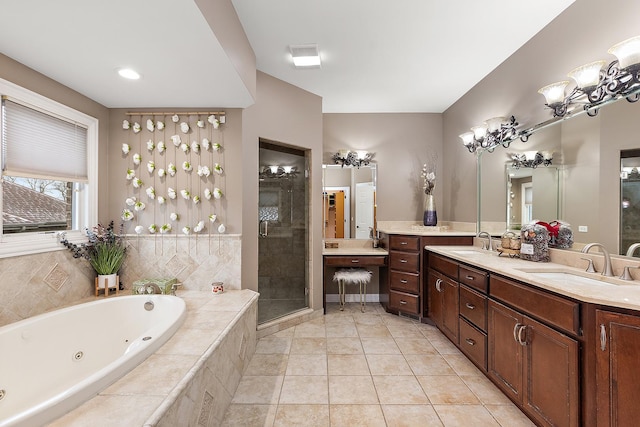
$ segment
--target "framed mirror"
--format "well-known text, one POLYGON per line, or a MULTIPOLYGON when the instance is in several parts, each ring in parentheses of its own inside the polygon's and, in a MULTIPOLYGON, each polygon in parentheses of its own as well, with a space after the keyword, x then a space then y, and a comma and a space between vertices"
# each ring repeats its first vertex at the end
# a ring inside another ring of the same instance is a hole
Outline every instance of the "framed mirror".
POLYGON ((344 238, 369 239, 376 220, 376 194, 377 172, 376 164, 370 164, 359 168, 336 165, 323 165, 323 237, 327 239, 344 238))
POLYGON ((552 166, 532 168, 523 167, 517 168, 513 167, 511 163, 506 163, 506 217, 508 230, 520 230, 522 224, 526 224, 535 219, 546 221, 552 221, 562 218, 561 205, 561 169, 557 166, 552 166))

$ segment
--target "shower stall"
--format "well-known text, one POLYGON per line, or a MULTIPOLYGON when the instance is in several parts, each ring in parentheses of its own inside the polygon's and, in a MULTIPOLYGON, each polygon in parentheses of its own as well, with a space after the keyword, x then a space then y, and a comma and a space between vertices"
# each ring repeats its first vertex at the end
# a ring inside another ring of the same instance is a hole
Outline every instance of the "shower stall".
POLYGON ((309 229, 308 225, 309 183, 307 169, 307 151, 260 139, 259 160, 259 201, 258 205, 259 229, 258 290, 260 294, 258 304, 258 323, 265 323, 308 307, 309 284, 308 269, 308 255, 309 229))

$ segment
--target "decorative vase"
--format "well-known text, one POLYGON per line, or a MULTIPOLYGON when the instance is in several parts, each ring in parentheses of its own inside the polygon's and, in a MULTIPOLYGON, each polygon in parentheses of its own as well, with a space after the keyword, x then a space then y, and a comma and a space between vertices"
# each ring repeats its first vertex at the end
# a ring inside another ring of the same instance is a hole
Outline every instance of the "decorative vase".
POLYGON ((426 226, 437 226, 437 213, 434 199, 432 194, 428 194, 425 196, 424 207, 423 224, 426 226))
POLYGON ((118 287, 117 278, 117 274, 111 274, 109 275, 98 275, 98 288, 102 289, 107 288, 114 288, 118 287))

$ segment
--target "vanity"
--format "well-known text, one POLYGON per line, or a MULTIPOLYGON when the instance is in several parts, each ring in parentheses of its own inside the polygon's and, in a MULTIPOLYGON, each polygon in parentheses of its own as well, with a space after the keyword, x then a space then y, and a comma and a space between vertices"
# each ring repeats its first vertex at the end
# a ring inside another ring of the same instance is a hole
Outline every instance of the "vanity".
MULTIPOLYGON (((634 396, 640 395, 638 356, 640 352, 640 281, 628 282, 583 271, 580 254, 552 250, 552 263, 536 263, 503 257, 475 246, 427 246, 424 251, 427 278, 423 292, 428 296, 428 314, 437 327, 495 384, 537 424, 543 426, 624 426, 637 424, 634 396)), ((620 263, 614 270, 621 270, 620 263)))

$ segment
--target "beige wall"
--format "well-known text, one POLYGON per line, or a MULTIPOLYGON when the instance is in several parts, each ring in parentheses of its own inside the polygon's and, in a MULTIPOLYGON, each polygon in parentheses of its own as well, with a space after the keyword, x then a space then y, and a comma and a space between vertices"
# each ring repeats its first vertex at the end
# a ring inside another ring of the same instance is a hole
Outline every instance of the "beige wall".
MULTIPOLYGON (((461 145, 458 135, 486 119, 498 115, 514 115, 524 128, 551 118, 550 112, 544 108, 544 98, 537 93, 538 88, 555 81, 566 79, 566 74, 574 68, 597 59, 614 59, 606 52, 611 45, 638 34, 636 18, 640 13, 640 3, 631 3, 619 0, 608 3, 607 8, 626 11, 611 20, 598 19, 602 11, 602 3, 595 0, 581 0, 576 2, 443 113, 445 186, 444 215, 452 220, 470 221, 475 219, 476 197, 475 158, 461 145), (596 20, 598 25, 584 24, 596 20)), ((622 102, 602 110, 599 118, 580 117, 562 125, 547 129, 535 135, 526 143, 515 141, 509 149, 497 148, 494 152, 482 154, 482 219, 490 221, 504 221, 505 206, 504 189, 504 164, 507 152, 556 148, 573 168, 573 174, 581 173, 585 185, 576 189, 568 188, 565 192, 565 209, 579 210, 582 214, 595 215, 589 221, 599 233, 585 238, 604 241, 612 239, 611 227, 617 224, 618 173, 610 172, 619 167, 619 149, 623 146, 633 147, 633 136, 637 125, 627 118, 638 108, 622 102), (589 194, 602 195, 601 207, 586 209, 584 203, 590 200, 589 194), (571 163, 577 156, 590 162, 582 164, 571 163), (589 150, 587 146, 600 147, 600 152, 589 150), (589 159, 589 155, 600 157, 600 161, 589 159), (610 224, 606 232, 603 224, 610 224), (620 145, 615 141, 626 141, 620 145)))
MULTIPOLYGON (((323 115, 323 163, 332 165, 331 156, 340 149, 365 150, 375 153, 373 160, 378 166, 377 201, 377 219, 382 221, 397 220, 417 221, 423 218, 423 194, 421 172, 422 166, 433 152, 437 155, 437 178, 435 190, 436 206, 442 206, 447 193, 443 178, 442 115, 427 113, 380 113, 344 114, 332 113, 323 115)), ((444 221, 448 218, 439 211, 439 219, 444 221)))
POLYGON ((314 198, 313 194, 320 195, 322 186, 322 99, 317 96, 258 71, 256 104, 244 110, 242 121, 243 157, 243 177, 242 228, 243 234, 242 257, 242 288, 257 290, 258 278, 258 161, 259 138, 261 138, 305 149, 311 150, 310 163, 310 204, 309 219, 311 226, 310 260, 310 281, 312 289, 311 299, 312 309, 322 309, 322 201, 320 197, 314 198))

